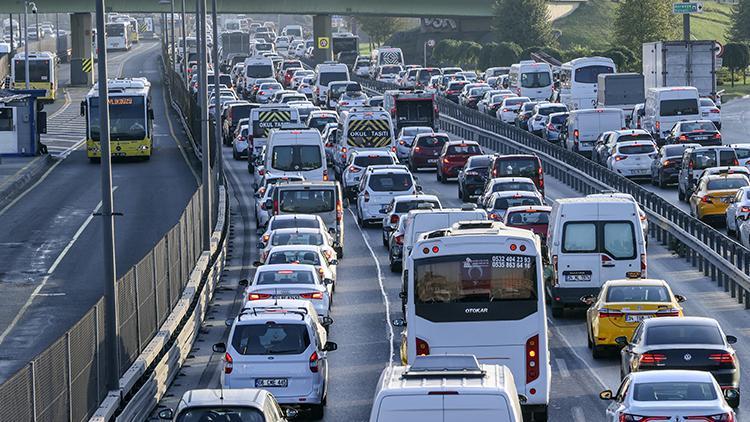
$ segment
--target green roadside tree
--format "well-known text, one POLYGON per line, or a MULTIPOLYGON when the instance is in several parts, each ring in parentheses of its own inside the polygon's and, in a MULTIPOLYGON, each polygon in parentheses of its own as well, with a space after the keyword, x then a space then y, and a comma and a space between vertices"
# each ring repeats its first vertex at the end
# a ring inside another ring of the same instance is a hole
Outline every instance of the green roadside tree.
POLYGON ((616 10, 614 23, 615 41, 635 52, 641 52, 643 43, 662 40, 674 40, 679 34, 680 28, 679 17, 672 12, 673 0, 620 0, 619 5, 616 10))
POLYGON ((493 29, 498 40, 502 42, 513 42, 524 48, 537 45, 548 46, 555 43, 546 0, 496 0, 494 4, 493 29))
POLYGON ((729 69, 731 73, 731 86, 734 87, 735 77, 735 72, 742 71, 744 77, 744 72, 750 64, 750 48, 747 44, 739 43, 727 43, 724 48, 724 52, 722 57, 723 61, 723 66, 729 69))
POLYGON ((729 37, 732 41, 739 42, 743 41, 747 42, 750 41, 750 0, 739 0, 733 7, 731 18, 731 26, 729 32, 729 37))

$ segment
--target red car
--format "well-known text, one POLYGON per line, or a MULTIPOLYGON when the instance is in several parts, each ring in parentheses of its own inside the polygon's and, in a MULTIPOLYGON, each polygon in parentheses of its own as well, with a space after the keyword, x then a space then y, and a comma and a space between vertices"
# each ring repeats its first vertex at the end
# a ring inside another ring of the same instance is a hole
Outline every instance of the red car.
POLYGON ((506 226, 530 230, 537 235, 539 235, 542 239, 546 238, 551 211, 551 207, 540 205, 532 205, 530 206, 521 206, 511 207, 507 209, 504 218, 504 223, 506 226))
POLYGON ((290 67, 284 71, 282 85, 287 89, 290 85, 295 72, 303 69, 300 67, 290 67))
POLYGON ((450 139, 448 135, 443 133, 421 133, 416 136, 412 144, 412 148, 409 153, 409 157, 408 161, 410 170, 415 173, 419 168, 428 167, 432 168, 436 167, 443 147, 450 139))
POLYGON ((450 141, 445 143, 437 163, 437 169, 436 176, 438 181, 442 183, 446 182, 448 178, 452 178, 457 177, 460 170, 465 164, 469 157, 483 154, 482 150, 479 144, 474 141, 463 140, 461 141, 450 141))

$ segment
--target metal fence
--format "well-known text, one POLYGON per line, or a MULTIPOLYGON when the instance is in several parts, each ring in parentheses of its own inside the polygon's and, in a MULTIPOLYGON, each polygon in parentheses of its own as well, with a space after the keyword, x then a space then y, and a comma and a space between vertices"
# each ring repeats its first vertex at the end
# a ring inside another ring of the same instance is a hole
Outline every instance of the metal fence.
MULTIPOLYGON (((701 221, 687 214, 657 194, 642 187, 638 184, 582 156, 490 116, 454 103, 439 96, 437 102, 441 116, 440 123, 441 127, 467 139, 475 140, 499 153, 535 153, 540 157, 547 173, 581 193, 594 193, 603 188, 610 188, 633 195, 637 202, 648 212, 653 223, 649 225, 652 235, 659 241, 668 245, 714 281, 740 303, 744 303, 746 310, 750 308, 750 251, 734 240, 701 221)), ((365 88, 380 93, 390 89, 399 89, 395 85, 354 77, 365 88)))
MULTIPOLYGON (((107 394, 105 383, 106 372, 104 309, 105 303, 103 297, 67 332, 0 386, 0 421, 84 421, 89 419, 107 394)), ((201 212, 202 195, 200 187, 191 199, 179 220, 145 257, 117 281, 119 311, 120 347, 119 374, 123 375, 143 350, 165 320, 178 300, 188 279, 188 273, 194 266, 200 254, 204 233, 201 212)))

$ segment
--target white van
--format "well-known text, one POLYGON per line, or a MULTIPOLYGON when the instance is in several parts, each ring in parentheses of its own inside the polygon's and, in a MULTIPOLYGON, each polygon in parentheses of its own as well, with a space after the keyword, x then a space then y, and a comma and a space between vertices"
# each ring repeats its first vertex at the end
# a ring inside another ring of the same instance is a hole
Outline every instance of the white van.
POLYGON ((553 315, 557 317, 562 316, 564 307, 583 306, 580 297, 591 294, 597 295, 603 283, 609 280, 624 279, 646 278, 647 272, 646 245, 638 205, 629 199, 614 197, 561 198, 553 204, 548 229, 547 245, 554 272, 546 284, 546 292, 551 305, 553 315))
POLYGON ((380 67, 392 65, 404 66, 405 63, 402 50, 400 48, 396 48, 384 46, 378 49, 372 50, 370 64, 370 77, 374 79, 378 75, 380 67))
POLYGON ((261 78, 274 78, 274 69, 272 59, 261 56, 255 56, 245 59, 244 65, 242 85, 242 89, 246 91, 250 89, 254 84, 256 79, 261 78))
POLYGON ((279 130, 271 130, 266 150, 265 169, 272 174, 285 176, 294 175, 301 175, 307 181, 329 181, 325 152, 320 133, 317 129, 297 129, 279 130))
POLYGON ((625 114, 621 109, 611 108, 601 108, 599 109, 585 109, 575 110, 570 112, 567 120, 566 129, 563 129, 563 146, 568 149, 578 153, 590 154, 594 148, 596 140, 601 133, 609 131, 626 129, 625 114))
POLYGON ((587 109, 596 106, 598 86, 598 74, 605 74, 616 73, 616 67, 614 62, 611 58, 603 57, 581 57, 562 64, 560 74, 560 102, 568 106, 569 110, 587 109))
MULTIPOLYGON (((249 125, 252 129, 251 135, 252 156, 257 157, 261 149, 266 146, 269 137, 273 129, 290 128, 297 128, 301 123, 298 109, 286 105, 272 104, 264 104, 259 107, 255 108, 250 111, 249 125)), ((249 163, 253 162, 250 159, 249 163)))
POLYGON ((462 221, 487 220, 488 216, 486 211, 482 209, 478 209, 472 204, 467 204, 461 208, 436 208, 418 209, 410 211, 405 217, 404 226, 404 251, 403 256, 405 260, 410 253, 414 244, 423 233, 450 227, 455 223, 462 221))
POLYGON ((519 96, 529 97, 532 101, 549 100, 553 92, 553 83, 551 66, 547 63, 539 63, 532 60, 526 60, 511 66, 508 78, 509 89, 519 96))
POLYGON ((282 35, 288 36, 293 40, 301 40, 303 37, 303 29, 301 25, 286 25, 282 31, 282 35))
POLYGON ((384 369, 379 380, 370 416, 370 422, 399 422, 470 421, 523 422, 519 399, 512 372, 505 366, 490 364, 479 364, 473 355, 439 355, 417 357, 411 366, 389 366, 384 369))
POLYGON ((332 152, 335 169, 338 175, 342 175, 348 162, 348 156, 354 151, 388 151, 396 153, 396 140, 393 122, 390 114, 381 107, 357 107, 339 113, 340 117, 336 137, 336 144, 332 152))
POLYGON ((675 124, 680 121, 693 120, 701 120, 701 116, 699 104, 699 96, 697 88, 684 86, 680 87, 649 88, 646 93, 646 98, 641 120, 641 127, 650 132, 657 141, 661 145, 675 124))
POLYGON ((327 63, 318 64, 315 69, 315 86, 313 96, 313 100, 315 105, 319 106, 326 103, 328 89, 329 83, 337 81, 350 81, 349 70, 346 64, 331 62, 325 62, 327 63))

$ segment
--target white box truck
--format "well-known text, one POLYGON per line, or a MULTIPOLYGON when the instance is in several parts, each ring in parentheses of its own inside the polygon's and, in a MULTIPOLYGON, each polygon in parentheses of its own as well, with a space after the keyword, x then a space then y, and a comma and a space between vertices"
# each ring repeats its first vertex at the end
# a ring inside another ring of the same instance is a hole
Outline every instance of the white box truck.
POLYGON ((715 41, 699 40, 701 41, 663 41, 644 43, 642 47, 644 86, 646 91, 650 88, 681 86, 692 86, 697 88, 700 96, 715 99, 716 95, 716 76, 717 62, 716 53, 718 46, 715 41))

